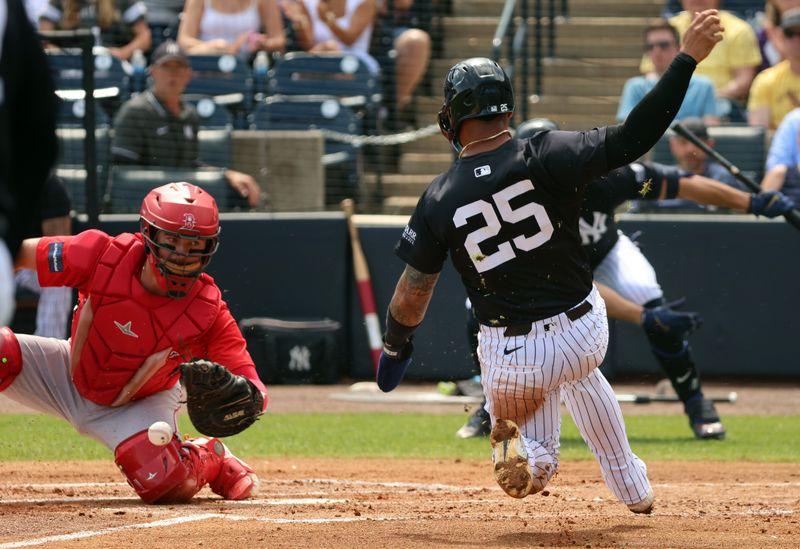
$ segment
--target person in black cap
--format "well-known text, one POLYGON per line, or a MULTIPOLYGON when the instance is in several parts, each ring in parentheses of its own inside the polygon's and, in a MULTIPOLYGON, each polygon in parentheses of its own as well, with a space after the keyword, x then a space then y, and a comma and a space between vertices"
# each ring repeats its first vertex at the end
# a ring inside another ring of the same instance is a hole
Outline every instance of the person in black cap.
MULTIPOLYGON (((706 153, 688 140, 674 133, 670 129, 669 136, 669 142, 670 150, 682 175, 701 175, 724 183, 740 190, 746 190, 728 170, 714 160, 708 158, 706 153)), ((710 137, 705 123, 699 117, 688 117, 680 123, 713 149, 715 144, 714 139, 710 137)))
MULTIPOLYGON (((112 163, 122 165, 156 166, 174 168, 194 168, 203 166, 199 159, 199 117, 195 107, 183 100, 183 93, 192 77, 190 60, 176 42, 169 40, 162 43, 153 54, 149 71, 152 87, 123 104, 114 120, 115 135, 112 144, 112 163)), ((253 176, 227 168, 225 175, 232 188, 253 207, 259 203, 261 191, 253 176)))

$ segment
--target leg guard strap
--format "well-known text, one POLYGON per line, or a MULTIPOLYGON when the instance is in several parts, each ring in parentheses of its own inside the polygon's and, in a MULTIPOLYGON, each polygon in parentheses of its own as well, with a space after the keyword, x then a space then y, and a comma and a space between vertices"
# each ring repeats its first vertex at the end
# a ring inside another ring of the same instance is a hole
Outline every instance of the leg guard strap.
POLYGON ((20 346, 16 336, 7 326, 0 329, 0 392, 6 389, 14 380, 21 371, 22 367, 22 359, 20 346))

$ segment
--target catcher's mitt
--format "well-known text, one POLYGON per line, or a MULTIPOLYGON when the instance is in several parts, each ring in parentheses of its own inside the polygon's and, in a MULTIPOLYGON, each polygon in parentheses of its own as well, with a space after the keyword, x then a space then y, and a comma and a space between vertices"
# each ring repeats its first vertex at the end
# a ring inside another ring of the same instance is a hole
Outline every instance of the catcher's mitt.
POLYGON ((196 359, 179 365, 182 381, 186 392, 188 413, 192 423, 200 433, 213 437, 225 437, 235 435, 254 423, 263 410, 263 395, 246 377, 235 375, 223 366, 205 359, 196 359))

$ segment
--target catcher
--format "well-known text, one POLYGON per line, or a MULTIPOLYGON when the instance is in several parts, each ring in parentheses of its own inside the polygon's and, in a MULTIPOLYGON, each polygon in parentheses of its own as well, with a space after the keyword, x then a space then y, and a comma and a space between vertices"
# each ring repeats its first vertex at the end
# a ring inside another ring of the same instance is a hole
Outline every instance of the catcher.
POLYGON ((252 468, 235 456, 218 438, 235 434, 252 424, 266 407, 266 389, 259 379, 244 340, 213 279, 203 271, 218 248, 219 216, 215 200, 199 187, 188 183, 172 183, 152 190, 143 201, 140 217, 141 232, 112 237, 98 230, 87 230, 75 236, 56 236, 24 240, 16 267, 36 270, 41 286, 70 286, 80 290, 69 341, 14 333, 5 327, 0 332, 0 389, 13 400, 67 420, 76 430, 97 440, 114 452, 115 461, 137 494, 147 503, 187 502, 206 484, 223 499, 247 499, 256 493, 260 481, 252 468), (207 437, 181 439, 176 429, 181 377, 185 385, 189 415, 196 428, 207 437), (164 446, 155 446, 148 438, 148 427, 159 420, 169 423, 174 434, 164 446))

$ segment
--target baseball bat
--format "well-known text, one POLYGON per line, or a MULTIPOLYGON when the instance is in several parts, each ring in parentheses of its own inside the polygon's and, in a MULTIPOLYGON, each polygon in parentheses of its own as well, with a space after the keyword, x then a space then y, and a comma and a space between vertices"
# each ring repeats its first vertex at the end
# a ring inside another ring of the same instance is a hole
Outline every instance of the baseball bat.
MULTIPOLYGON (((617 401, 623 403, 646 404, 664 402, 682 402, 677 395, 662 395, 640 394, 616 394, 617 401)), ((736 392, 731 392, 726 395, 720 396, 707 397, 710 401, 717 403, 735 403, 739 397, 736 392)))
POLYGON ((380 325, 376 311, 377 310, 369 271, 358 233, 352 218, 354 207, 352 199, 346 199, 341 202, 341 207, 344 211, 351 243, 353 264, 358 294, 365 323, 374 367, 376 371, 382 346, 382 338, 380 325))
MULTIPOLYGON (((682 137, 688 140, 698 147, 728 170, 734 177, 754 193, 758 193, 762 191, 760 185, 741 172, 739 168, 732 163, 720 153, 712 148, 701 140, 692 132, 679 122, 672 126, 673 131, 682 137)), ((793 226, 800 231, 800 211, 795 209, 784 215, 785 219, 793 226)))

